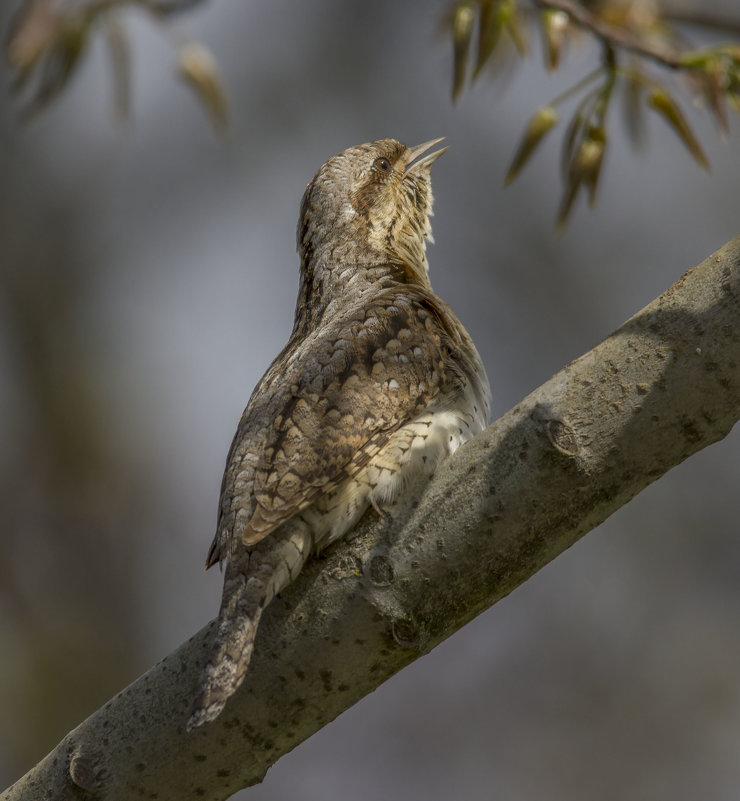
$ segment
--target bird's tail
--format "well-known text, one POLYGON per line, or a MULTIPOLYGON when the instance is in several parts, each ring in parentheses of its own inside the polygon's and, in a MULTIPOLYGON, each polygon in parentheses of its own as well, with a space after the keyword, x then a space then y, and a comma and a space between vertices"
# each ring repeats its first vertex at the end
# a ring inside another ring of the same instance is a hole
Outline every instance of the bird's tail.
POLYGON ((214 720, 221 712, 229 698, 243 682, 252 654, 255 636, 262 612, 273 597, 296 578, 309 554, 311 543, 310 532, 300 519, 289 521, 251 549, 240 548, 228 559, 218 626, 211 651, 201 677, 200 691, 195 701, 187 727, 188 731, 214 720))

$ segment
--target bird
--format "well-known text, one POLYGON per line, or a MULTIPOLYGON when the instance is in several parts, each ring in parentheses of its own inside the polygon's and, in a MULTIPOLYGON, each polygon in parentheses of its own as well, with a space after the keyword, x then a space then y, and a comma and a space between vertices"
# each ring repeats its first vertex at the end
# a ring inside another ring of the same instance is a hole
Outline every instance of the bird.
POLYGON ((206 559, 206 569, 218 563, 225 567, 223 593, 216 630, 187 726, 188 731, 215 720, 246 675, 261 615, 272 599, 297 578, 306 560, 346 534, 370 507, 383 515, 412 493, 420 494, 441 461, 487 425, 492 394, 483 364, 472 340, 450 307, 431 289, 426 244, 432 240, 431 166, 448 148, 429 151, 444 139, 435 139, 411 148, 394 139, 381 139, 344 150, 327 161, 308 184, 301 203, 297 235, 300 277, 293 329, 287 343, 256 386, 241 417, 227 459, 221 488, 217 530, 206 559))

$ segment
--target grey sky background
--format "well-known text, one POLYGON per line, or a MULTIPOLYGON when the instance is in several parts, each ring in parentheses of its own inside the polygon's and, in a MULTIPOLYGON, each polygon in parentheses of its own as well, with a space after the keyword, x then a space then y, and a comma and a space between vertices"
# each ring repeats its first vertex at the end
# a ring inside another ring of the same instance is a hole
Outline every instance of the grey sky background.
MULTIPOLYGON (((122 128, 113 121, 107 56, 97 44, 63 98, 30 125, 19 127, 7 90, 0 99, 0 429, 5 535, 0 556, 0 785, 9 784, 98 706, 217 614, 222 577, 201 569, 213 531, 224 459, 238 419, 254 385, 290 333, 297 285, 295 229, 301 193, 322 162, 347 146, 391 135, 411 145, 443 135, 452 149, 434 166, 435 240, 428 254, 433 287, 452 305, 474 338, 492 381, 496 417, 611 331, 739 231, 740 140, 736 116, 730 139, 721 142, 707 117, 690 113, 713 169, 702 173, 664 122, 649 118, 644 149, 631 151, 616 107, 597 209, 579 208, 563 235, 553 228, 559 195, 557 131, 512 188, 502 189, 504 173, 529 114, 591 68, 595 51, 585 39, 555 76, 544 76, 536 39, 531 57, 504 77, 486 76, 453 107, 449 99, 452 47, 438 28, 446 3, 320 0, 305 3, 220 0, 182 17, 174 28, 156 29, 140 13, 128 16, 133 48, 133 120, 122 128), (200 38, 216 54, 232 104, 233 120, 227 142, 218 141, 189 91, 175 80, 173 39, 200 38), (41 419, 85 431, 95 445, 58 460, 41 419), (44 351, 44 371, 29 367, 33 355, 44 351), (78 472, 85 479, 65 496, 78 472)), ((740 444, 736 433, 675 469, 507 598, 280 761, 250 799, 559 799, 735 799, 740 785, 740 554, 737 493, 740 444)))

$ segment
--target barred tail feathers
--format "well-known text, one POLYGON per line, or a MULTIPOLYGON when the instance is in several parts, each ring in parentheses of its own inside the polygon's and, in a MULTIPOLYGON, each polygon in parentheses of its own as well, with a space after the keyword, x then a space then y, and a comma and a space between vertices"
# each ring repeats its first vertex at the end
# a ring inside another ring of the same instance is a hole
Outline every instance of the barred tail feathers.
POLYGON ((293 518, 251 549, 240 549, 228 559, 218 626, 211 651, 202 673, 200 689, 187 725, 188 731, 214 720, 220 714, 229 698, 240 686, 246 674, 252 655, 255 637, 262 611, 276 595, 296 578, 310 552, 311 538, 308 528, 301 520, 293 518))

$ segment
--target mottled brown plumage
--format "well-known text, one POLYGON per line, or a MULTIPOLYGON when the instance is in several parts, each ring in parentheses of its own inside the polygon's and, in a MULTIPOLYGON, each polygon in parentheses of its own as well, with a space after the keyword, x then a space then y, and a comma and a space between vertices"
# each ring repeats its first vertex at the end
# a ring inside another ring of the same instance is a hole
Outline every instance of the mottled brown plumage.
POLYGON ((261 612, 275 595, 298 575, 307 557, 345 534, 370 505, 387 509, 402 493, 419 491, 441 459, 485 426, 489 409, 489 385, 474 345, 453 312, 430 288, 425 250, 432 205, 430 167, 443 150, 423 156, 439 139, 412 150, 390 138, 348 149, 325 163, 308 186, 302 202, 298 231, 301 276, 294 328, 289 341, 255 389, 240 422, 228 456, 222 487, 217 531, 206 562, 227 564, 218 629, 188 728, 213 720, 245 677, 261 612))

